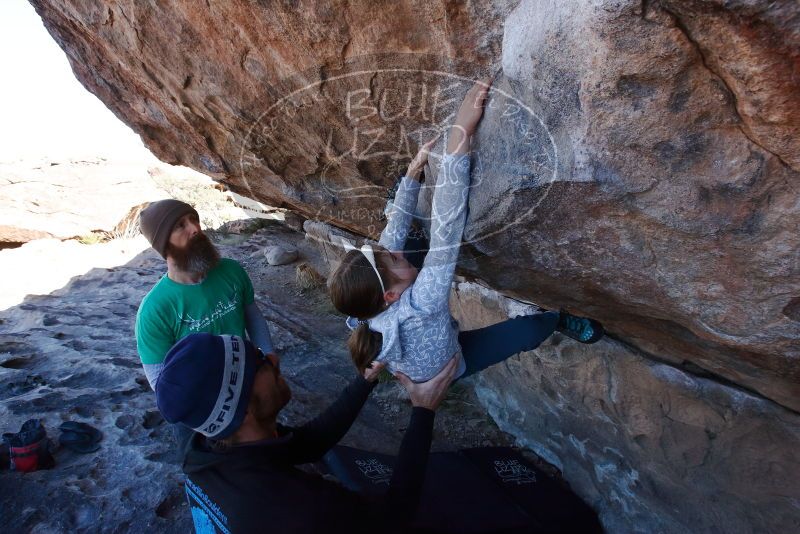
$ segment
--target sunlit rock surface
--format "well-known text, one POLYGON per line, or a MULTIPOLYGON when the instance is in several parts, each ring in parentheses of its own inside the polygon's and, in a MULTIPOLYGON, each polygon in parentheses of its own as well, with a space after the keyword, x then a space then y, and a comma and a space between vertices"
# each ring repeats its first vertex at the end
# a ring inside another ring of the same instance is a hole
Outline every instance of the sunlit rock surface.
POLYGON ((155 167, 160 163, 153 158, 149 163, 109 161, 105 158, 59 159, 0 161, 0 247, 25 243, 32 240, 53 237, 64 239, 89 236, 93 232, 112 232, 133 206, 164 197, 165 193, 148 176, 148 166, 155 167))

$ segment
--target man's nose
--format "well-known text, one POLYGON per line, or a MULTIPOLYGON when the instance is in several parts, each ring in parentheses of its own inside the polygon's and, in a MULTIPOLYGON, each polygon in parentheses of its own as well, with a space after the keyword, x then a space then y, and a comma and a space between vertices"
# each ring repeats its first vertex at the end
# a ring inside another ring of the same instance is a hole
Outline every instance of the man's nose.
POLYGON ((199 233, 201 232, 201 227, 200 229, 199 223, 191 223, 189 229, 190 227, 190 233, 191 237, 193 237, 199 233))

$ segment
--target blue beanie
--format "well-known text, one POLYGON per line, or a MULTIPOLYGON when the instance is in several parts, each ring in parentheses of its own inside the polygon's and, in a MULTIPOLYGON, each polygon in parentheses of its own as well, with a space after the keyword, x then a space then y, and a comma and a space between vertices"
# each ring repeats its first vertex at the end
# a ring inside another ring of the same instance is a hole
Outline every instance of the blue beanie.
POLYGON ((237 336, 219 336, 207 333, 197 333, 184 337, 173 346, 167 354, 155 387, 158 409, 169 423, 181 423, 210 438, 222 439, 231 435, 238 429, 244 419, 259 361, 257 349, 249 342, 237 336))

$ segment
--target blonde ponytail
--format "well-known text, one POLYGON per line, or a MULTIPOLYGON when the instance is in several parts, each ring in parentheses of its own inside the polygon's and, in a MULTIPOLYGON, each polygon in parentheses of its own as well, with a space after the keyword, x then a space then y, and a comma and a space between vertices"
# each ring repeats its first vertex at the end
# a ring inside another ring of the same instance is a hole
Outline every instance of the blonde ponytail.
POLYGON ((351 334, 347 343, 353 362, 361 374, 364 371, 379 353, 382 345, 382 334, 370 330, 367 324, 360 324, 351 334))

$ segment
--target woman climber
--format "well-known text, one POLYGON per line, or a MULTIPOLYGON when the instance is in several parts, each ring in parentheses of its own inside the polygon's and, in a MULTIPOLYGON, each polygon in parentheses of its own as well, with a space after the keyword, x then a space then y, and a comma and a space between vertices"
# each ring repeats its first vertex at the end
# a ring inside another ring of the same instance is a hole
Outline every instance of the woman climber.
POLYGON ((421 269, 417 270, 402 253, 408 237, 420 187, 419 178, 435 140, 424 145, 413 160, 401 181, 378 246, 363 245, 359 250, 351 246, 332 277, 330 291, 333 304, 341 312, 357 320, 348 343, 353 361, 361 372, 375 361, 384 363, 390 371, 404 381, 423 382, 436 375, 453 356, 459 353, 463 356, 455 377, 468 376, 520 352, 532 350, 556 330, 583 343, 594 343, 603 336, 603 328, 597 321, 553 311, 518 317, 481 329, 459 332, 457 322, 450 316, 448 302, 461 240, 466 220, 470 180, 470 164, 469 153, 471 138, 482 116, 491 81, 487 79, 478 82, 467 92, 449 132, 433 197, 429 247, 421 269))

